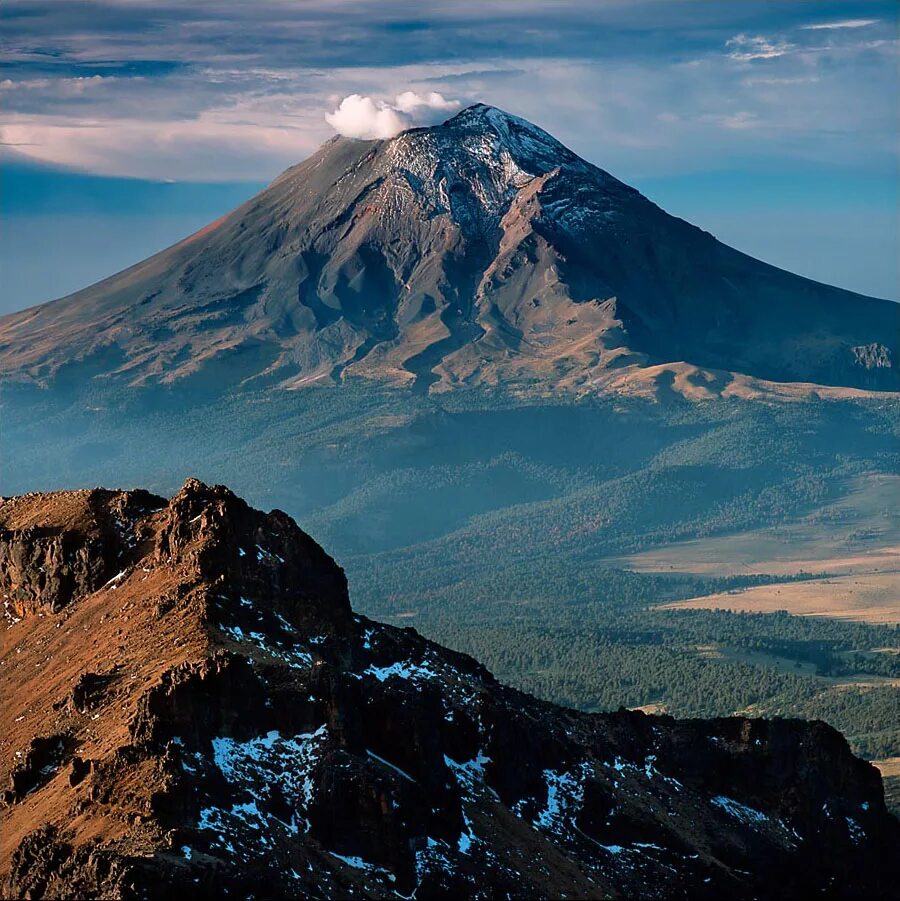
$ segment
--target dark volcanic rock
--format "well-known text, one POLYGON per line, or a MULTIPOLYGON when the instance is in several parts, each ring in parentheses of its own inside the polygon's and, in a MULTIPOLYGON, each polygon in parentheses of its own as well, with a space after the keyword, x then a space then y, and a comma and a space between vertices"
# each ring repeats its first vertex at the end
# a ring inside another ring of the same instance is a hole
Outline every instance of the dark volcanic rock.
POLYGON ((5 540, 19 544, 23 528, 84 537, 81 572, 91 572, 53 613, 21 564, 3 573, 4 585, 32 586, 36 615, 11 623, 3 635, 0 679, 9 728, 0 745, 9 783, 2 835, 2 894, 12 897, 165 898, 188 892, 194 897, 524 897, 857 898, 889 895, 897 885, 900 826, 886 811, 878 771, 853 756, 841 735, 822 723, 738 718, 683 721, 631 712, 593 716, 555 707, 503 686, 475 661, 428 642, 412 630, 383 626, 351 613, 342 570, 284 514, 255 512, 226 489, 190 481, 168 504, 139 493, 82 492, 11 499, 0 508, 5 540))

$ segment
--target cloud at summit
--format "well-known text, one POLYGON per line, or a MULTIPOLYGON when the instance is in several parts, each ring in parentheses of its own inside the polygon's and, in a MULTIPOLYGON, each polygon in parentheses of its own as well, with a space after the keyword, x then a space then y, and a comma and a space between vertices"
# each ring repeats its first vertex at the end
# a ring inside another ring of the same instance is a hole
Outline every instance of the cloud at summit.
POLYGON ((385 139, 390 138, 411 127, 440 124, 461 106, 459 101, 446 99, 438 92, 431 91, 425 94, 419 94, 413 91, 406 91, 397 95, 393 102, 373 99, 372 97, 353 94, 344 97, 334 111, 325 115, 326 122, 340 134, 348 137, 364 139, 385 139))

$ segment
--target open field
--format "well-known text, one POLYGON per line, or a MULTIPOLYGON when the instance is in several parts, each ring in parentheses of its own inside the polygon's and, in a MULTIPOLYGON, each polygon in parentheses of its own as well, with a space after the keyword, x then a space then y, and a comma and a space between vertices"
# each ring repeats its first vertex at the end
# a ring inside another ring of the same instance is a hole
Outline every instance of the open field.
POLYGON ((808 515, 784 525, 674 543, 639 553, 610 560, 611 565, 646 573, 685 573, 714 576, 730 576, 762 573, 788 577, 804 573, 846 575, 900 572, 900 477, 882 472, 854 476, 835 488, 834 498, 808 515))
POLYGON ((881 772, 883 778, 890 778, 888 777, 900 778, 900 757, 893 757, 884 759, 871 761, 881 772))
POLYGON ((900 819, 900 756, 871 761, 880 770, 884 784, 885 798, 888 808, 900 819))
POLYGON ((664 605, 667 609, 724 609, 736 612, 768 613, 784 609, 795 615, 832 617, 881 624, 900 624, 900 569, 889 572, 867 573, 797 582, 778 583, 718 593, 664 605))
POLYGON ((784 610, 797 615, 833 617, 877 624, 900 624, 900 481, 900 477, 882 473, 855 476, 836 488, 834 499, 811 513, 787 525, 675 543, 611 561, 615 565, 643 573, 676 573, 719 577, 764 574, 789 580, 805 575, 819 575, 819 578, 770 583, 682 600, 665 605, 668 609, 719 609, 741 612, 765 613, 784 610))

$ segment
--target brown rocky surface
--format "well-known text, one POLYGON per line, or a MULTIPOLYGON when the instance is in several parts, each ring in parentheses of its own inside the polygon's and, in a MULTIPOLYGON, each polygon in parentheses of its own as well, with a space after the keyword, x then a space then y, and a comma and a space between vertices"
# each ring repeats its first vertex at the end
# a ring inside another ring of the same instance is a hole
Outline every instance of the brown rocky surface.
POLYGON ((880 897, 896 890, 900 825, 886 812, 879 772, 852 755, 841 735, 822 723, 737 718, 683 721, 631 712, 589 715, 549 705, 501 685, 476 661, 428 642, 412 630, 383 626, 352 613, 342 569, 285 514, 255 512, 227 489, 189 481, 170 501, 139 491, 85 491, 22 496, 0 504, 0 577, 8 618, 0 643, 2 826, 0 838, 0 883, 4 897, 149 898, 428 897, 880 897))

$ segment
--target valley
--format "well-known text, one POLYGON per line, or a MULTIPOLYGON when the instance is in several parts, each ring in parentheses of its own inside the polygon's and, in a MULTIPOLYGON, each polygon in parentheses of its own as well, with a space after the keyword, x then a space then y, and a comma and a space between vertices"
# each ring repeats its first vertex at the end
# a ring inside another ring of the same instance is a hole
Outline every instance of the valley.
POLYGON ((6 495, 101 485, 142 486, 168 497, 188 476, 231 487, 256 507, 284 509, 332 553, 349 576, 355 609, 477 657, 507 683, 544 699, 590 712, 643 707, 687 717, 753 714, 823 719, 845 733, 855 753, 880 761, 900 756, 900 630, 897 623, 900 465, 898 305, 812 282, 754 260, 666 212, 530 123, 478 103, 439 126, 408 130, 390 141, 335 138, 238 209, 166 251, 73 296, 0 319, 0 491, 6 495))
POLYGON ((43 393, 5 391, 5 429, 0 432, 5 493, 79 485, 145 483, 162 494, 173 490, 174 471, 234 485, 256 504, 286 509, 332 550, 349 575, 357 609, 477 656, 507 682, 547 699, 592 711, 651 706, 680 715, 726 715, 743 711, 824 718, 846 732, 855 750, 873 759, 900 753, 899 715, 900 654, 900 635, 891 617, 898 425, 893 407, 874 400, 767 405, 736 401, 696 404, 596 398, 550 403, 471 391, 433 397, 345 386, 296 392, 242 392, 191 405, 185 418, 177 392, 84 393, 63 403, 43 393), (791 615, 775 592, 813 592, 823 581, 885 579, 884 622, 791 615), (766 590, 778 601, 761 613, 676 608, 699 598, 717 608, 766 590), (836 682, 879 686, 835 693, 836 682))

